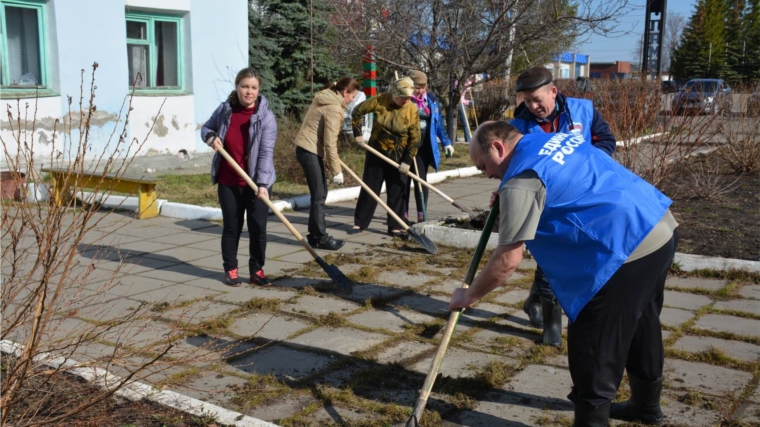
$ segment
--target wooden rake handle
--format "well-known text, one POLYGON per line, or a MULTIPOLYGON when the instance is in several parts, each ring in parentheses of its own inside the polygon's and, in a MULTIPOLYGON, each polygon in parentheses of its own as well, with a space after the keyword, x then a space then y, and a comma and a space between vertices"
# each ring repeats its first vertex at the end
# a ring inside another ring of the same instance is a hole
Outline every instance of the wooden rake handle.
POLYGON ((252 188, 257 195, 280 220, 304 247, 316 260, 319 256, 287 219, 273 204, 268 197, 258 196, 259 188, 248 175, 232 158, 223 148, 220 144, 216 144, 215 148, 235 171, 236 171, 239 176, 245 180, 248 185, 252 188))

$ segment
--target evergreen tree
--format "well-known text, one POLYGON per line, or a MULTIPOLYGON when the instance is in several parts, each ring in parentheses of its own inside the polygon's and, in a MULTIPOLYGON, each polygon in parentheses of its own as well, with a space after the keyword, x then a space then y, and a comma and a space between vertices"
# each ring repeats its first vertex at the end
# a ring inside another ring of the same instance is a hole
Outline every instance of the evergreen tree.
POLYGON ((744 46, 744 41, 742 40, 743 30, 744 14, 746 7, 746 0, 726 0, 725 40, 724 63, 720 76, 731 84, 738 83, 743 79, 742 58, 742 53, 744 46))
MULTIPOLYGON (((323 42, 324 38, 331 36, 330 26, 324 18, 324 8, 320 0, 299 0, 258 0, 256 7, 260 20, 250 23, 259 27, 250 31, 259 33, 266 42, 261 46, 265 53, 257 53, 255 60, 264 66, 263 62, 268 62, 273 75, 274 91, 282 104, 285 112, 300 115, 309 104, 313 93, 321 89, 325 82, 339 78, 345 73, 343 69, 335 64, 323 42), (312 70, 312 47, 314 61, 312 70), (310 14, 314 18, 310 22, 310 14), (277 49, 271 49, 272 44, 277 49)), ((253 51, 260 47, 251 43, 251 63, 255 62, 253 51)))
POLYGON ((748 79, 760 80, 760 0, 749 0, 747 10, 744 17, 744 29, 742 50, 743 52, 744 74, 748 79))
POLYGON ((279 48, 273 39, 264 36, 262 29, 264 21, 261 9, 254 0, 249 3, 249 65, 261 74, 261 86, 260 91, 265 95, 269 102, 269 107, 278 117, 282 114, 284 110, 283 104, 275 92, 276 79, 272 67, 280 52, 279 48))
POLYGON ((708 47, 705 43, 705 30, 706 0, 699 0, 696 6, 695 10, 682 34, 680 43, 674 51, 671 66, 671 73, 676 80, 684 81, 697 77, 706 77, 706 65, 708 62, 709 52, 708 47))

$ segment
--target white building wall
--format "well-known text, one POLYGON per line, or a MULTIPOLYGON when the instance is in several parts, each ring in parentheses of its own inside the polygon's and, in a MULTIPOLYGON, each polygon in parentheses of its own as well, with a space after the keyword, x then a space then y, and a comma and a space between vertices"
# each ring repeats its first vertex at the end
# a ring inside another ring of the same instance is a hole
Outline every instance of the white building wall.
MULTIPOLYGON (((235 74, 248 63, 248 2, 244 0, 227 0, 222 4, 205 0, 48 0, 46 4, 49 89, 55 93, 35 100, 34 95, 20 100, 22 111, 28 104, 30 123, 36 106, 35 154, 41 158, 48 158, 60 151, 64 153, 63 159, 76 153, 70 149, 71 141, 78 142, 80 87, 84 79, 83 109, 87 112, 93 63, 99 63, 95 74, 96 96, 94 103, 97 107, 91 123, 89 142, 85 155, 90 158, 113 152, 124 125, 129 92, 125 14, 127 10, 153 12, 182 16, 183 64, 184 92, 177 94, 162 93, 151 96, 139 95, 134 96, 128 125, 126 129, 128 140, 135 138, 142 142, 155 119, 153 131, 140 150, 140 154, 175 153, 181 149, 192 151, 209 149, 200 141, 199 128, 233 88, 235 74), (72 134, 66 138, 59 132, 68 126, 69 110, 74 118, 72 134), (54 127, 59 131, 55 151, 52 145, 54 127), (70 144, 62 144, 65 138, 70 144)), ((16 151, 11 125, 4 113, 0 119, 0 135, 6 143, 6 150, 12 157, 16 151)), ((16 111, 19 101, 15 99, 0 99, 0 108, 5 112, 9 104, 16 111)))

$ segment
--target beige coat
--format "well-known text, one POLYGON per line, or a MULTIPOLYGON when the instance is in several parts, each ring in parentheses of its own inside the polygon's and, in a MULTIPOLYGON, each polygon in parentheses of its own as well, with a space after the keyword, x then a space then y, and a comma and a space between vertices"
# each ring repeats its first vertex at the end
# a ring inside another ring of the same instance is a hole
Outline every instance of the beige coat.
POLYGON ((345 111, 347 106, 341 95, 330 89, 326 89, 315 94, 313 101, 307 112, 295 141, 297 146, 315 154, 324 159, 326 168, 329 172, 329 178, 342 173, 337 147, 338 137, 340 133, 345 111))

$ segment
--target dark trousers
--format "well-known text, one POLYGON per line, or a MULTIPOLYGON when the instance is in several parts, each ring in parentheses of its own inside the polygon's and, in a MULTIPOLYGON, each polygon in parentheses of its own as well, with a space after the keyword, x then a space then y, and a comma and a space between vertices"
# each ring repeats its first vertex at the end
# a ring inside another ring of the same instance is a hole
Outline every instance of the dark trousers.
POLYGON ((678 235, 676 231, 670 241, 654 252, 640 259, 624 264, 580 312, 576 320, 568 325, 568 355, 570 372, 574 385, 568 398, 577 405, 589 408, 595 408, 614 400, 625 369, 632 375, 647 381, 659 379, 663 374, 664 354, 659 316, 663 307, 665 281, 677 247, 678 235))
MULTIPOLYGON (((268 207, 263 201, 255 197, 253 190, 249 187, 240 187, 218 184, 218 195, 223 217, 223 227, 221 243, 224 270, 228 271, 238 268, 237 252, 246 212, 250 246, 249 270, 251 274, 262 268, 265 262, 265 256, 267 241, 266 232, 268 213, 268 207)), ((271 187, 267 189, 271 193, 271 187)))
POLYGON ((326 178, 323 160, 319 156, 300 147, 296 147, 296 158, 303 168, 310 194, 311 200, 309 215, 308 231, 309 233, 308 240, 312 243, 320 242, 327 234, 325 224, 325 209, 324 209, 327 193, 326 178))
POLYGON ((538 291, 538 295, 543 297, 552 301, 556 299, 544 272, 538 264, 534 276, 534 281, 533 286, 535 286, 538 291))
MULTIPOLYGON (((384 181, 386 185, 387 204, 399 217, 403 219, 404 200, 405 190, 409 185, 408 177, 400 173, 398 169, 390 165, 368 151, 365 158, 365 165, 362 180, 375 194, 379 195, 384 181)), ((356 205, 354 223, 358 227, 365 229, 369 226, 378 203, 362 188, 356 205)), ((404 229, 389 214, 387 217, 388 231, 404 229)))
MULTIPOLYGON (((426 181, 429 167, 434 166, 434 160, 431 146, 429 142, 424 143, 426 144, 421 145, 416 157, 417 166, 419 167, 419 172, 412 163, 410 171, 426 181)), ((418 189, 419 186, 422 186, 422 191, 424 195, 425 208, 428 205, 429 191, 427 187, 420 185, 414 182, 414 189, 407 187, 405 196, 404 197, 404 212, 409 212, 409 202, 412 191, 415 197, 416 207, 419 216, 423 214, 421 194, 418 189)))

